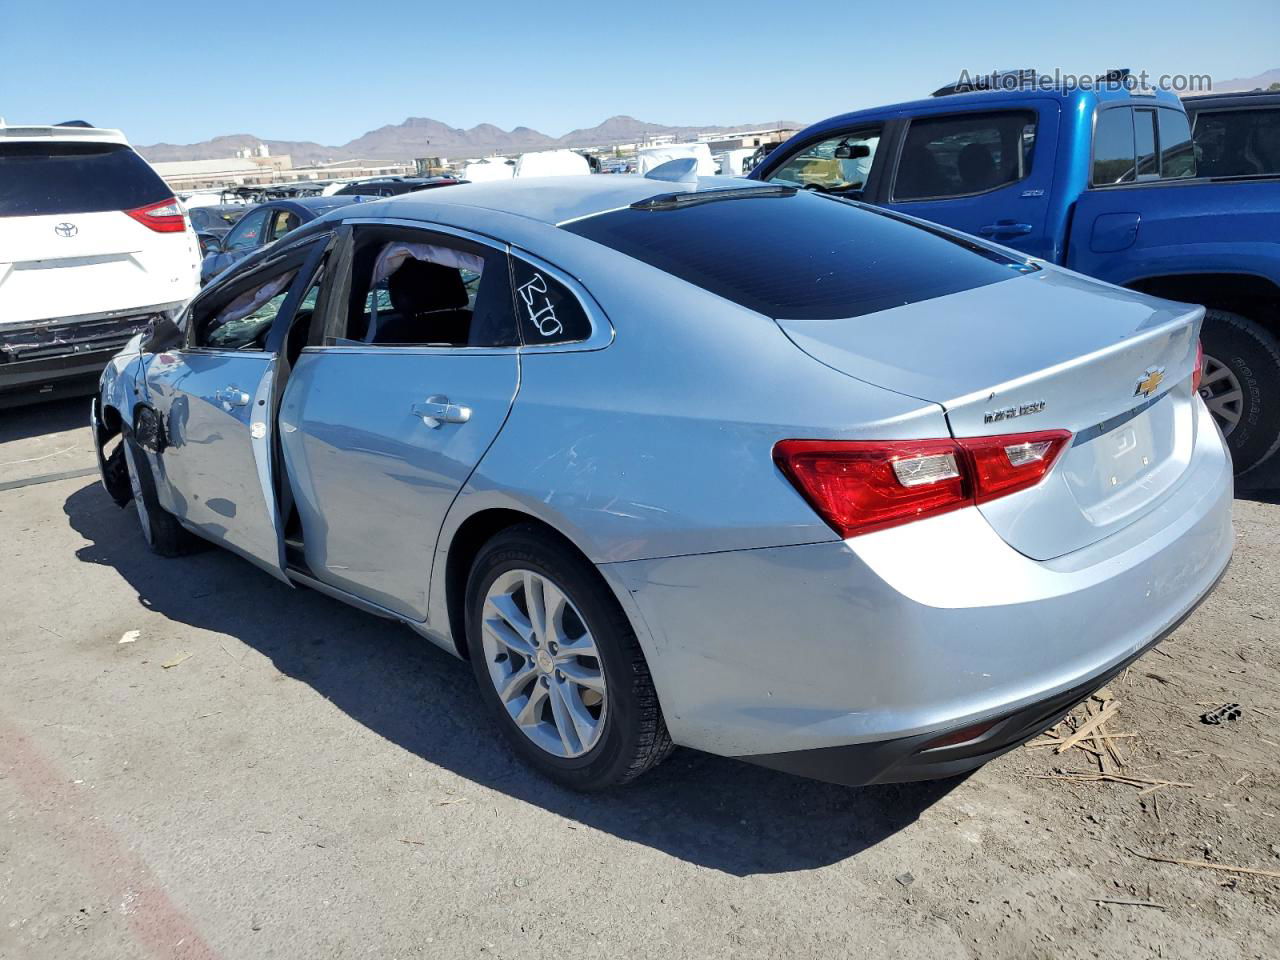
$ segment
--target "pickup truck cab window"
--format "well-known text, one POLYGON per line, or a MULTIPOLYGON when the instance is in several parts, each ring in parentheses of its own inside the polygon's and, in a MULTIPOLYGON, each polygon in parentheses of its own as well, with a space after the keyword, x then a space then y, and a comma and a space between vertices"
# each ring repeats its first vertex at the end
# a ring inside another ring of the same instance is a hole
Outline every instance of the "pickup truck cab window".
POLYGON ((1185 113, 1165 108, 1158 110, 1160 155, 1161 159, 1161 179, 1176 179, 1191 178, 1197 176, 1197 163, 1189 121, 1185 113))
POLYGON ((1135 177, 1135 146, 1133 110, 1125 107, 1100 110, 1095 121, 1092 180, 1094 187, 1132 182, 1135 177))
POLYGON ((769 177, 770 182, 793 185, 828 192, 847 194, 861 192, 866 185, 881 136, 880 127, 845 132, 834 137, 804 146, 782 163, 769 177))
POLYGON ((893 191, 893 201, 927 200, 980 194, 1021 180, 1029 176, 1037 129, 1036 113, 1021 110, 984 113, 970 113, 912 119, 899 160, 893 191))

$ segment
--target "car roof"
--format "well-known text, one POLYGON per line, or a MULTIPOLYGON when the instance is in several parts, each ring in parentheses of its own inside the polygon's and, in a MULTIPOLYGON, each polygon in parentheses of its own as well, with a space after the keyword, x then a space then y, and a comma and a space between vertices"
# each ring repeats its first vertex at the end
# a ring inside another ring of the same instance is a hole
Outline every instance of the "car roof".
POLYGON ((882 119, 889 116, 968 111, 977 108, 999 108, 1023 106, 1033 100, 1054 99, 1064 103, 1066 110, 1079 103, 1094 100, 1099 102, 1132 101, 1136 103, 1157 103, 1167 106, 1176 106, 1180 101, 1172 92, 1161 90, 1132 92, 1121 86, 1115 85, 1081 89, 1036 88, 1001 90, 980 90, 926 98, 857 110, 818 121, 793 136, 792 140, 799 140, 833 129, 845 128, 865 121, 882 119))
POLYGON ((554 225, 622 208, 657 195, 731 188, 751 189, 764 186, 753 181, 720 176, 673 182, 636 175, 580 175, 519 178, 506 180, 459 184, 446 190, 420 191, 366 203, 368 215, 431 219, 445 208, 470 208, 514 216, 554 225))
POLYGON ((320 196, 285 198, 264 201, 261 205, 285 208, 292 206, 302 208, 318 217, 339 207, 358 202, 358 198, 351 196, 320 196))
POLYGON ((121 130, 83 126, 78 123, 72 124, 44 125, 9 125, 0 119, 0 139, 8 141, 51 141, 113 143, 128 145, 128 141, 121 130))
POLYGON ((1280 91, 1262 90, 1206 94, 1183 98, 1184 104, 1189 111, 1197 111, 1211 107, 1242 106, 1271 106, 1280 103, 1280 91))

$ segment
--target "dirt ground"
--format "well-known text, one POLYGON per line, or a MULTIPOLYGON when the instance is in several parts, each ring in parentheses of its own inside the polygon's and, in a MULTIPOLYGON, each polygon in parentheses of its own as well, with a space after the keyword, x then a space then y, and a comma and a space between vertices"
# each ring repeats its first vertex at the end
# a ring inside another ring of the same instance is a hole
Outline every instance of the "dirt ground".
POLYGON ((1216 960, 1280 957, 1280 879, 1148 860, 1143 855, 1280 872, 1280 503, 1238 499, 1236 560, 1216 593, 1168 640, 1109 686, 1120 712, 1110 723, 1130 777, 1180 782, 1143 795, 1142 786, 1038 778, 1099 769, 1084 749, 1021 748, 961 781, 861 789, 827 786, 684 750, 632 787, 604 796, 575 796, 534 777, 511 758, 483 718, 468 669, 409 633, 306 590, 292 590, 218 549, 167 562, 145 552, 132 512, 115 508, 94 480, 82 401, 0 414, 0 958, 42 958, 609 957, 1186 958, 1216 960), (1198 716, 1221 702, 1240 703, 1244 715, 1216 728, 1198 716))

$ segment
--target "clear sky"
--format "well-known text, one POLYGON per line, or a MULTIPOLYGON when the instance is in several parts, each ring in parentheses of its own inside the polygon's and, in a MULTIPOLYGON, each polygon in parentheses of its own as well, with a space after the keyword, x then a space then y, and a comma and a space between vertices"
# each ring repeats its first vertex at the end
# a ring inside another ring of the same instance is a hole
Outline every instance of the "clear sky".
POLYGON ((1167 1, 1144 4, 1100 3, 820 2, 756 4, 735 0, 711 4, 636 0, 580 2, 484 0, 384 4, 344 0, 184 3, 9 0, 0 33, 0 114, 11 123, 80 119, 125 130, 133 143, 190 142, 233 132, 338 145, 381 125, 423 115, 461 128, 488 121, 506 129, 525 124, 555 137, 619 113, 658 123, 700 125, 813 119, 861 107, 922 96, 961 73, 1023 67, 1091 74, 1118 65, 1160 73, 1209 73, 1217 82, 1280 67, 1280 0, 1167 1))

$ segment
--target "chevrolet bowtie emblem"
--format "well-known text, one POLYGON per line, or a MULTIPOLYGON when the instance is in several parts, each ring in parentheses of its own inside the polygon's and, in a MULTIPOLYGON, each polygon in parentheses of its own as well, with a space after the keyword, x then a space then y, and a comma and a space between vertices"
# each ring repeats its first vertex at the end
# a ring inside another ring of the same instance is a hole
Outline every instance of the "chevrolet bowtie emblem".
POLYGON ((1153 367, 1147 369, 1143 377, 1138 380, 1133 396, 1149 397, 1154 393, 1163 381, 1164 377, 1164 367, 1153 367))

